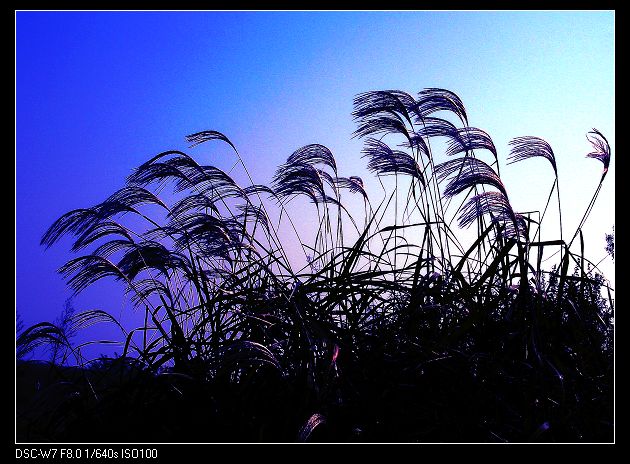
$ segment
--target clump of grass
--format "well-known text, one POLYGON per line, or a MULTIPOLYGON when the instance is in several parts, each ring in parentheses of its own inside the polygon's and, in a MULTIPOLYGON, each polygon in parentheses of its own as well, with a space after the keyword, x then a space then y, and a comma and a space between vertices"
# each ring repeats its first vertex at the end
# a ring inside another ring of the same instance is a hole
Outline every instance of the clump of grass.
MULTIPOLYGON (((355 97, 356 137, 366 137, 363 157, 383 188, 383 198, 374 198, 360 176, 341 176, 331 150, 315 143, 296 150, 278 169, 270 186, 254 184, 234 144, 221 132, 207 131, 187 136, 193 147, 202 143, 227 143, 252 183, 244 188, 220 168, 198 164, 190 154, 172 150, 154 156, 128 176, 127 184, 100 204, 66 213, 51 226, 41 241, 47 248, 69 234, 74 238, 73 251, 93 250, 66 263, 60 270, 76 294, 104 278, 119 280, 145 323, 131 330, 102 310, 72 314, 72 331, 101 321, 118 325, 122 354, 116 359, 85 360, 81 348, 66 343, 79 365, 68 383, 66 373, 55 373, 52 386, 64 379, 74 395, 72 402, 58 400, 42 416, 33 415, 33 403, 22 407, 22 439, 94 440, 84 434, 84 421, 97 422, 112 440, 255 441, 611 441, 613 302, 610 289, 595 266, 561 239, 542 242, 538 236, 545 213, 538 221, 514 209, 500 174, 497 150, 487 132, 469 125, 463 102, 451 91, 430 88, 415 96, 401 91, 370 91, 355 97), (312 237, 299 236, 289 208, 296 196, 308 199, 319 224, 312 237), (304 253, 306 267, 291 261, 285 248, 292 236, 304 253), (546 247, 561 247, 557 265, 544 269, 541 261, 546 247), (476 227, 473 243, 461 244, 454 221, 462 228, 476 227), (571 259, 577 265, 574 275, 567 273, 571 259), (388 190, 382 178, 392 178, 394 186, 388 190), (129 426, 110 428, 121 421, 129 426)), ((557 164, 550 145, 537 137, 519 137, 512 142, 512 162, 538 156, 548 159, 554 169, 558 206, 561 211, 557 164)), ((19 352, 49 339, 58 345, 67 341, 55 325, 42 323, 23 331, 17 342, 19 352)), ((594 130, 595 157, 608 166, 610 149, 604 136, 594 130)))

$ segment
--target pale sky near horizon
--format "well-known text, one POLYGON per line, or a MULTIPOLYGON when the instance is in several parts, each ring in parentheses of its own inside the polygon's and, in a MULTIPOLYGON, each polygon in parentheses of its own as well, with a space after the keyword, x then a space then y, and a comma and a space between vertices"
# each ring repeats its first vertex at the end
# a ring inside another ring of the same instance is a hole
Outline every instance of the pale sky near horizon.
MULTIPOLYGON (((71 257, 66 241, 46 251, 38 244, 43 233, 63 212, 96 204, 121 187, 132 169, 159 152, 177 148, 200 158, 203 163, 228 168, 232 165, 205 145, 189 150, 183 136, 201 130, 219 130, 233 140, 257 183, 270 183, 276 167, 298 148, 309 143, 320 143, 333 150, 343 175, 357 174, 372 182, 360 153, 363 141, 351 138, 355 125, 351 117, 353 96, 367 90, 398 89, 414 94, 429 86, 454 90, 465 103, 471 126, 482 128, 492 136, 501 160, 501 173, 515 210, 543 209, 553 178, 552 170, 541 158, 507 166, 508 142, 514 137, 530 135, 547 139, 556 154, 562 197, 565 235, 572 235, 600 179, 603 164, 584 156, 592 150, 584 134, 596 127, 607 137, 613 151, 610 170, 584 233, 588 255, 595 263, 606 256, 604 234, 613 231, 615 204, 615 108, 614 11, 490 12, 16 12, 16 306, 26 324, 56 319, 70 293, 55 270, 71 257)), ((77 309, 105 309, 117 316, 124 304, 123 284, 111 283, 89 290, 74 301, 77 309)), ((607 277, 614 283, 614 266, 609 257, 602 265, 607 277)), ((553 230, 556 212, 551 204, 547 228, 553 230)))

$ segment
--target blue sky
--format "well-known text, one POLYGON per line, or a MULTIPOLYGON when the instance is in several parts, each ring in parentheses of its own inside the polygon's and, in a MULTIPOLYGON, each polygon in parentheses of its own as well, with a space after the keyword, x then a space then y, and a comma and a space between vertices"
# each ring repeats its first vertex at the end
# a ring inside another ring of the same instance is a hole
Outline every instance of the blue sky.
MULTIPOLYGON (((321 143, 333 150, 342 173, 370 178, 360 157, 362 141, 350 138, 355 126, 351 117, 353 95, 367 90, 398 89, 414 94, 426 87, 442 87, 456 92, 466 105, 471 125, 488 131, 499 151, 502 177, 516 210, 543 209, 554 176, 542 159, 506 166, 510 139, 531 134, 548 140, 556 154, 563 198, 565 233, 571 236, 598 183, 603 165, 584 156, 592 149, 584 135, 595 126, 608 138, 614 156, 597 204, 584 230, 587 252, 595 262, 604 257, 604 234, 613 230, 615 201, 614 60, 614 12, 521 12, 16 12, 16 307, 27 324, 56 318, 69 292, 55 270, 70 257, 67 241, 46 251, 38 244, 43 233, 57 217, 69 210, 96 204, 120 187, 131 170, 155 154, 168 149, 182 149, 205 163, 228 169, 234 161, 228 152, 202 146, 188 150, 184 135, 209 128, 223 132, 234 142, 257 182, 270 183, 275 168, 296 149, 308 143, 321 143)), ((77 309, 104 309, 121 315, 126 302, 120 284, 104 283, 75 299, 77 309)), ((607 277, 614 282, 614 269, 609 258, 603 264, 607 277)))

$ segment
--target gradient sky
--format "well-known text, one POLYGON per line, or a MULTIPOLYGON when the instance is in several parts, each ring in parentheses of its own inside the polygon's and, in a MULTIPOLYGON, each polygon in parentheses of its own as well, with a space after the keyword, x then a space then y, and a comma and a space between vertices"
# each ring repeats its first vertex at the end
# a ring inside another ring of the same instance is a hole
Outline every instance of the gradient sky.
MULTIPOLYGON (((372 182, 360 156, 362 141, 350 138, 355 126, 351 117, 353 95, 367 90, 398 89, 414 94, 426 87, 442 87, 456 92, 465 104, 471 125, 488 131, 498 149, 502 175, 515 210, 543 209, 553 181, 553 172, 542 158, 507 166, 508 142, 516 136, 533 135, 546 139, 555 151, 560 178, 565 235, 572 235, 598 183, 603 165, 584 156, 592 149, 584 134, 596 127, 607 137, 613 150, 610 171, 584 233, 588 257, 597 262, 606 255, 604 234, 613 230, 615 205, 614 45, 614 12, 16 12, 16 306, 26 324, 56 319, 70 293, 55 270, 71 257, 67 240, 47 251, 38 244, 43 233, 60 215, 72 209, 96 205, 120 187, 131 170, 152 156, 167 149, 181 149, 202 161, 228 170, 235 158, 211 145, 188 149, 184 135, 210 129, 223 132, 234 142, 257 183, 269 183, 277 166, 296 149, 308 143, 321 143, 333 150, 343 175, 357 174, 372 182)), ((121 283, 102 283, 75 299, 77 309, 103 309, 122 316, 125 302, 121 283)), ((614 268, 610 257, 601 264, 608 278, 614 283, 614 268)), ((550 210, 550 223, 556 220, 550 210)))

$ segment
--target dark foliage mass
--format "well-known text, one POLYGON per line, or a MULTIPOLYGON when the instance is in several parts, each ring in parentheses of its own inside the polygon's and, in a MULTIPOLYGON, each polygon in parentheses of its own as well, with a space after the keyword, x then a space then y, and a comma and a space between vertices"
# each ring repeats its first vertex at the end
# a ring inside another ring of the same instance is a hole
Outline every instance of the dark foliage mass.
MULTIPOLYGON (((315 143, 296 150, 276 172, 270 187, 254 184, 233 143, 217 131, 198 132, 186 138, 194 145, 227 142, 252 184, 243 188, 223 169, 198 164, 192 156, 179 151, 161 152, 130 174, 127 185, 98 205, 74 210, 57 219, 41 240, 47 248, 67 236, 73 237, 72 251, 83 254, 59 268, 77 294, 105 277, 120 281, 143 324, 130 330, 105 311, 66 311, 61 323, 41 323, 19 331, 17 342, 17 419, 18 441, 105 442, 240 442, 275 441, 384 442, 548 442, 613 441, 613 290, 594 264, 585 257, 581 228, 593 207, 609 165, 611 149, 603 135, 595 129, 587 135, 595 150, 587 155, 604 163, 605 172, 572 240, 565 242, 561 220, 557 240, 540 241, 540 227, 555 189, 560 214, 559 168, 550 145, 538 137, 517 137, 512 143, 511 164, 542 156, 550 162, 555 178, 543 214, 515 212, 499 172, 500 158, 489 134, 470 125, 462 100, 451 91, 430 88, 415 96, 399 91, 370 91, 355 97, 356 136, 366 137, 362 155, 385 192, 377 202, 362 177, 341 175, 331 150, 315 143), (96 323, 112 324, 120 333, 117 356, 86 360, 84 347, 70 340, 80 331, 96 323), (301 197, 318 223, 313 238, 298 235, 290 206, 301 197), (43 345, 53 347, 52 363, 28 361, 29 354, 43 345), (477 231, 470 244, 462 244, 452 224, 477 231), (289 257, 289 245, 304 252, 305 267, 289 257), (570 247, 580 237, 579 253, 570 247)), ((611 237, 606 248, 615 253, 611 237)))

